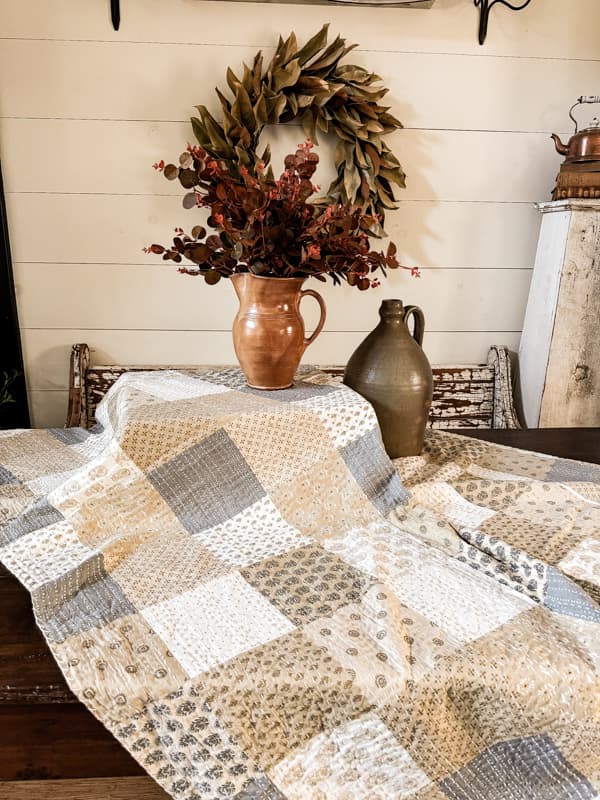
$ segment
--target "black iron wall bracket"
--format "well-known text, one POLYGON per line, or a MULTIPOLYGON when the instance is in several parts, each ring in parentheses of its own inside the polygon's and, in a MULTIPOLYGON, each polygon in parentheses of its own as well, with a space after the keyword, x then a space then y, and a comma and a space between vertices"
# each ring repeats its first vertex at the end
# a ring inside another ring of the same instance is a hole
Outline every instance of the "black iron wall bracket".
POLYGON ((480 45, 484 44, 487 35, 489 16, 492 7, 498 3, 503 5, 514 11, 520 11, 529 5, 532 0, 524 0, 524 2, 516 6, 505 0, 474 0, 475 6, 480 8, 479 41, 480 45))
POLYGON ((119 0, 110 0, 111 12, 111 18, 114 30, 118 31, 120 24, 120 4, 119 0))

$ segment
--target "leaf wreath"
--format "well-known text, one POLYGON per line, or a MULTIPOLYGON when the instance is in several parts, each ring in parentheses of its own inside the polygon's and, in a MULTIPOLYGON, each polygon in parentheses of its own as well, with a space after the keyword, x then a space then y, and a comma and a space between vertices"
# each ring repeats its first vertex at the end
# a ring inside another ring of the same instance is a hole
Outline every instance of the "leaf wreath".
MULTIPOLYGON (((383 136, 401 127, 401 123, 389 113, 389 108, 378 103, 389 90, 380 85, 381 77, 355 65, 340 65, 341 59, 355 47, 338 35, 331 44, 327 43, 329 25, 327 24, 299 50, 294 32, 285 41, 280 37, 274 56, 264 71, 262 51, 256 54, 251 68, 244 64, 241 80, 229 68, 225 77, 234 99, 230 100, 216 87, 216 91, 222 107, 222 123, 218 122, 203 105, 196 106, 201 118, 191 118, 193 130, 200 145, 215 158, 225 162, 232 175, 238 175, 242 165, 255 174, 257 163, 270 164, 270 146, 258 155, 259 140, 265 125, 300 121, 307 136, 317 143, 317 132, 332 133, 339 139, 334 158, 337 176, 328 188, 326 197, 319 199, 322 204, 338 203, 357 206, 383 221, 386 209, 397 208, 393 185, 405 188, 405 175, 400 163, 383 140, 383 136)), ((166 176, 172 179, 177 177, 185 188, 192 189, 196 182, 195 172, 183 165, 166 176)), ((384 232, 377 224, 371 231, 377 235, 384 232)))

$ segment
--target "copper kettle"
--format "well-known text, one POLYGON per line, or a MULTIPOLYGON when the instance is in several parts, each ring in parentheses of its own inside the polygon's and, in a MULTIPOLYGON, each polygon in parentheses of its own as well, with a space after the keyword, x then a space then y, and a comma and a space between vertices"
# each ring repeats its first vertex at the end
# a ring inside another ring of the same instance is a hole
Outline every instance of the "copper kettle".
POLYGON ((595 117, 587 128, 578 131, 578 123, 573 114, 574 109, 581 104, 587 104, 600 103, 600 96, 581 96, 570 109, 569 115, 575 125, 575 133, 570 139, 567 145, 563 144, 558 134, 552 134, 550 138, 554 140, 557 152, 566 157, 564 164, 569 164, 594 161, 600 161, 600 121, 595 117))

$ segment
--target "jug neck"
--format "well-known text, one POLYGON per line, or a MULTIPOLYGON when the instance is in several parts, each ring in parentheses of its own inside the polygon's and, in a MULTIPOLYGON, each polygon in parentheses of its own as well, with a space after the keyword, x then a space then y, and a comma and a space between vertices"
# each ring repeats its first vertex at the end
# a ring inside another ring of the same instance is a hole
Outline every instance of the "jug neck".
POLYGON ((381 304, 379 311, 381 322, 387 324, 404 324, 404 309, 402 301, 398 299, 384 299, 381 304))

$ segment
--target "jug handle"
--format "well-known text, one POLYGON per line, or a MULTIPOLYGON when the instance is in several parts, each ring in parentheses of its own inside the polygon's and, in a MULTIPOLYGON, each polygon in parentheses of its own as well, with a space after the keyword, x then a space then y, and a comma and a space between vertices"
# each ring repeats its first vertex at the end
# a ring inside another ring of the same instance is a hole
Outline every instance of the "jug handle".
POLYGON ((319 321, 315 329, 310 337, 304 339, 304 345, 305 349, 315 340, 322 330, 326 320, 326 308, 325 303, 321 295, 317 292, 311 289, 300 291, 300 300, 306 296, 311 296, 315 298, 319 304, 321 313, 319 321))
POLYGON ((409 316, 414 315, 414 330, 412 335, 419 345, 422 346, 424 333, 425 323, 423 311, 418 306, 412 305, 406 307, 403 316, 403 320, 408 327, 409 316))

